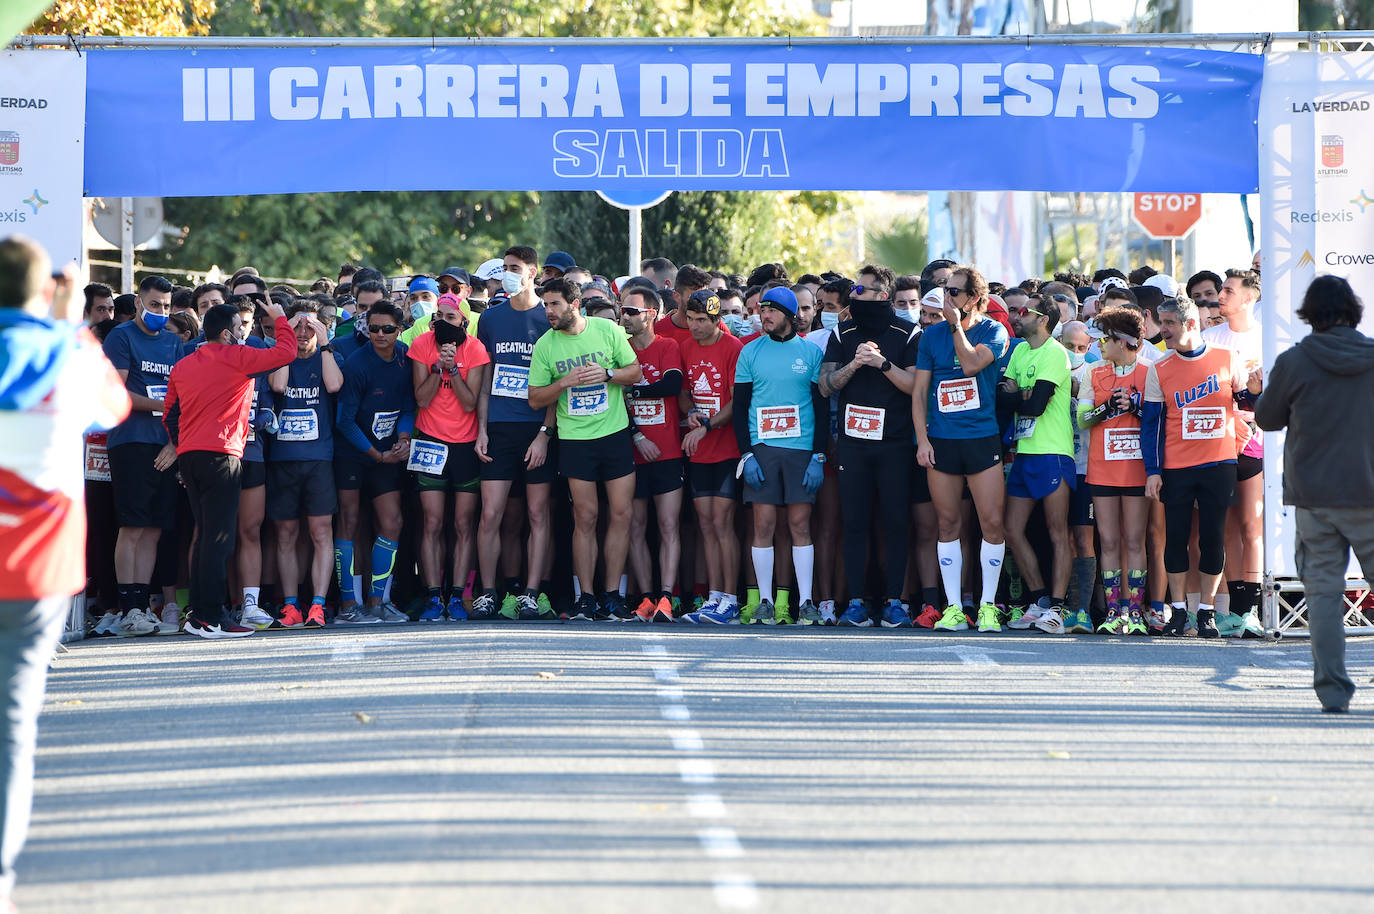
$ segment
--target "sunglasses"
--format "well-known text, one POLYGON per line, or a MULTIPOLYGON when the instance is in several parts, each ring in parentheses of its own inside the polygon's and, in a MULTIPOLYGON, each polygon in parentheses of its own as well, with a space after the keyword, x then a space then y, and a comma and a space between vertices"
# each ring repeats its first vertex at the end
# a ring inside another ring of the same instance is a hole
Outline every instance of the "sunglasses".
POLYGON ((636 316, 647 313, 649 309, 643 309, 631 306, 622 306, 620 310, 622 315, 636 316))
POLYGON ((368 325, 368 331, 372 334, 378 334, 391 335, 398 332, 399 326, 394 325, 368 325))
POLYGON ((944 294, 957 297, 960 295, 965 295, 969 294, 969 290, 957 287, 952 287, 945 285, 943 289, 944 294))
POLYGON ((866 287, 862 285, 853 285, 850 289, 848 294, 850 298, 856 298, 862 295, 867 291, 882 291, 871 287, 866 287))

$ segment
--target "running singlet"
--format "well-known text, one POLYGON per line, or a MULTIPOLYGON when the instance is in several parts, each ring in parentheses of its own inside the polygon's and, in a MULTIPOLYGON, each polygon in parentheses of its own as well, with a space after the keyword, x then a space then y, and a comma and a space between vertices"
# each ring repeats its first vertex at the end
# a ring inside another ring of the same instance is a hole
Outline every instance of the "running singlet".
MULTIPOLYGON (((263 463, 265 458, 264 439, 258 435, 254 426, 258 409, 274 409, 274 400, 268 379, 270 372, 255 376, 250 404, 249 422, 242 460, 246 462, 263 463)), ((271 348, 261 338, 249 335, 243 344, 256 348, 271 348)))
POLYGON ((365 460, 366 446, 384 453, 396 444, 400 433, 413 429, 416 409, 411 362, 407 355, 407 346, 397 343, 391 361, 384 361, 371 345, 354 353, 342 364, 343 384, 338 395, 337 430, 341 439, 336 449, 338 457, 365 460))
MULTIPOLYGON (((125 386, 129 392, 160 400, 166 397, 168 380, 173 366, 185 353, 181 338, 166 328, 153 337, 144 332, 134 319, 112 328, 103 345, 104 354, 117 371, 126 371, 125 386)), ((159 413, 134 409, 127 419, 109 431, 108 446, 113 447, 128 443, 167 444, 168 438, 159 413)))
MULTIPOLYGON (((834 395, 838 404, 840 440, 847 443, 864 442, 899 441, 906 445, 913 437, 910 395, 902 392, 875 366, 860 366, 847 384, 834 395)), ((897 367, 910 370, 916 363, 916 337, 910 324, 894 318, 874 339, 881 353, 897 367)), ((864 338, 858 326, 851 321, 839 325, 827 346, 824 361, 844 367, 853 360, 864 338)))
POLYGON ((488 422, 518 422, 543 424, 546 410, 532 410, 528 404, 529 368, 535 344, 550 329, 545 308, 542 302, 525 311, 515 309, 507 301, 482 311, 477 322, 477 338, 486 349, 492 364, 488 410, 488 422))
MULTIPOLYGON (((1146 473, 1140 441, 1141 423, 1138 415, 1127 412, 1113 415, 1090 428, 1087 480, 1090 484, 1117 487, 1143 487, 1146 481, 1146 473)), ((1149 369, 1148 363, 1138 359, 1127 374, 1118 374, 1114 364, 1105 362, 1092 366, 1078 399, 1080 410, 1089 412, 1107 402, 1116 388, 1124 388, 1130 393, 1133 403, 1138 407, 1142 401, 1149 369)))
MULTIPOLYGON (((1241 357, 1246 373, 1242 379, 1242 383, 1248 382, 1249 371, 1262 364, 1262 331, 1259 324, 1255 323, 1250 330, 1239 333, 1233 330, 1225 323, 1202 331, 1203 339, 1210 345, 1216 345, 1236 351, 1241 357)), ((1263 435, 1256 432, 1246 444, 1242 452, 1246 457, 1263 458, 1263 435)), ((1253 424, 1253 412, 1237 409, 1238 415, 1248 423, 1253 424)))
POLYGON ((324 388, 322 373, 322 352, 317 349, 311 356, 293 360, 287 368, 288 373, 285 392, 276 396, 277 416, 279 428, 274 442, 268 453, 268 462, 333 460, 332 432, 334 408, 333 397, 324 388))
POLYGON ((1042 414, 1037 417, 1014 415, 1011 433, 1018 455, 1073 455, 1073 439, 1071 377, 1068 352, 1057 340, 1048 339, 1036 349, 1027 344, 1014 349, 1004 374, 1014 380, 1023 393, 1032 390, 1039 381, 1049 381, 1055 385, 1055 390, 1042 414))
MULTIPOLYGON (((452 444, 476 441, 478 422, 476 410, 464 410, 452 386, 456 379, 450 375, 441 379, 438 391, 428 407, 418 409, 415 427, 432 438, 452 444)), ((468 334, 458 346, 455 361, 458 378, 464 382, 472 370, 491 361, 486 348, 476 339, 468 334)), ((433 331, 428 331, 415 339, 408 352, 411 362, 431 366, 438 362, 438 349, 435 344, 433 331)))
POLYGON ((752 384, 748 424, 751 443, 811 452, 814 443, 815 421, 811 385, 818 383, 822 354, 818 347, 795 335, 783 343, 764 335, 742 348, 737 360, 734 382, 752 384))
MULTIPOLYGON (((715 343, 703 346, 689 336, 687 342, 680 344, 684 368, 684 391, 689 394, 693 407, 713 416, 732 400, 736 368, 742 346, 739 340, 723 332, 715 343)), ((730 422, 706 432, 690 462, 706 464, 740 458, 738 445, 730 422)))
POLYGON ((916 359, 916 370, 930 370, 931 377, 927 408, 927 428, 929 437, 951 439, 981 438, 998 435, 995 394, 1000 362, 1007 354, 1008 333, 1001 323, 983 316, 965 332, 971 346, 986 345, 995 357, 992 363, 973 377, 966 377, 956 358, 951 327, 945 320, 932 325, 923 332, 916 359))
POLYGON ((1235 351, 1208 345, 1200 355, 1189 359, 1172 350, 1150 366, 1146 384, 1145 401, 1163 403, 1164 450, 1160 462, 1164 469, 1180 469, 1236 460, 1239 451, 1237 436, 1246 437, 1249 429, 1237 420, 1233 397, 1235 390, 1244 385, 1242 358, 1235 351))
MULTIPOLYGON (((617 369, 636 363, 635 354, 622 327, 604 318, 588 317, 583 332, 573 335, 560 331, 546 333, 536 344, 531 358, 529 386, 538 387, 550 385, 577 367, 595 364, 601 368, 617 369)), ((627 428, 629 423, 622 386, 605 380, 603 370, 601 379, 592 383, 576 385, 561 392, 557 401, 558 435, 561 440, 591 440, 606 437, 627 428)))
MULTIPOLYGON (((680 459, 682 455, 680 421, 681 417, 678 396, 628 399, 629 409, 635 420, 637 430, 648 438, 660 451, 661 459, 680 459)), ((667 371, 683 371, 679 345, 670 338, 656 336, 653 342, 644 349, 635 351, 644 374, 640 386, 658 382, 667 371)), ((636 449, 635 464, 648 463, 636 449)))

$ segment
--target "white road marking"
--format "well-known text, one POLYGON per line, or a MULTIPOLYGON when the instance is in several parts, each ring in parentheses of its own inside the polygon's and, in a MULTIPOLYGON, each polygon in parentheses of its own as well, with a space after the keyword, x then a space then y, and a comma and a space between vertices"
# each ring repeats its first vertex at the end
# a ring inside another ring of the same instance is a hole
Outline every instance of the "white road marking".
POLYGON ((671 683, 676 683, 680 682, 680 677, 675 667, 660 666, 654 668, 654 676, 657 681, 671 683))
POLYGON ((682 782, 690 784, 710 784, 715 782, 715 776, 714 767, 711 761, 704 759, 681 759, 679 763, 680 775, 682 782))
POLYGON ((691 713, 685 705, 677 704, 664 705, 661 709, 661 715, 665 720, 674 721, 686 721, 691 719, 691 713))
POLYGON ((700 793, 688 796, 686 802, 689 815, 695 818, 724 818, 728 813, 721 797, 717 794, 700 793))
POLYGON ((656 657, 667 657, 667 648, 660 644, 655 645, 646 645, 642 646, 643 653, 649 656, 656 657))
POLYGON ((667 702, 680 702, 684 701, 684 693, 682 689, 678 687, 663 687, 656 690, 656 696, 660 701, 667 702))
POLYGON ((331 655, 331 662, 360 662, 364 654, 364 647, 361 641, 354 642, 341 642, 334 645, 331 655))
POLYGON ((716 859, 725 859, 738 858, 744 856, 744 851, 734 830, 728 827, 702 829, 698 833, 698 838, 707 856, 716 859))
POLYGON ((751 909, 759 905, 759 893, 752 877, 742 874, 726 874, 718 876, 714 879, 714 894, 718 907, 725 909, 738 910, 751 909))
POLYGON ((1034 655, 1034 651, 1007 650, 967 645, 948 645, 936 647, 898 650, 894 653, 925 653, 929 652, 952 653, 959 657, 965 666, 978 667, 996 667, 1000 665, 988 655, 993 654, 1011 654, 1034 655))
POLYGON ((670 732, 670 737, 676 750, 682 752, 701 752, 704 748, 704 742, 698 732, 694 730, 676 730, 670 732))

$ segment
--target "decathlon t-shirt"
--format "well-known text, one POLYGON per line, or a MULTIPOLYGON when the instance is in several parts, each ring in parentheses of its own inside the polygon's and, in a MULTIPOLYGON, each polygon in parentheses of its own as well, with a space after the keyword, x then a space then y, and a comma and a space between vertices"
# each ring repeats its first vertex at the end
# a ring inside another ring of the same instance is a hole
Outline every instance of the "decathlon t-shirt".
MULTIPOLYGON (((452 387, 453 377, 449 376, 441 380, 439 389, 429 406, 417 410, 416 427, 425 434, 446 443, 463 443, 477 440, 477 412, 464 410, 452 387)), ((472 370, 491 361, 486 349, 480 342, 469 335, 457 347, 455 366, 461 380, 465 382, 472 370)), ((438 361, 438 348, 435 343, 433 331, 428 331, 416 338, 407 353, 412 363, 432 365, 438 361)))
POLYGON ((528 404, 528 382, 531 356, 536 342, 550 330, 545 307, 542 302, 525 311, 515 309, 507 301, 482 311, 477 322, 477 337, 486 349, 493 366, 488 411, 488 422, 517 422, 543 424, 546 410, 532 410, 528 404))
MULTIPOLYGON (((535 388, 554 383, 577 367, 594 364, 603 368, 618 369, 638 361, 622 327, 604 318, 588 317, 583 332, 574 335, 554 330, 540 337, 531 356, 528 383, 535 388)), ((557 402, 558 438, 571 440, 591 440, 607 437, 629 426, 622 385, 603 381, 574 386, 561 392, 557 402)))
MULTIPOLYGON (((129 392, 160 400, 166 397, 168 381, 172 368, 185 352, 181 338, 165 328, 153 337, 144 332, 135 320, 130 320, 112 329, 103 344, 103 352, 115 369, 126 372, 125 387, 129 392)), ((167 444, 168 436, 159 414, 136 409, 119 425, 108 432, 108 447, 114 447, 128 443, 167 444)))
POLYGON ((784 342, 763 336, 743 347, 736 362, 735 382, 752 384, 748 422, 751 443, 811 452, 814 441, 815 421, 810 385, 818 382, 823 352, 817 347, 797 335, 784 342))
POLYGON ((952 330, 947 321, 940 321, 923 331, 917 352, 915 368, 932 372, 927 407, 927 434, 933 438, 956 439, 980 438, 998 435, 995 392, 1001 365, 1008 349, 1008 333, 1001 323, 983 316, 964 332, 971 346, 987 345, 994 357, 994 361, 973 377, 965 377, 954 350, 952 330))
POLYGON ((1011 437, 1019 455, 1074 455, 1074 434, 1072 418, 1071 372, 1068 352, 1059 342, 1049 339, 1036 349, 1028 345, 1018 346, 1012 354, 1004 374, 1015 381, 1022 392, 1029 391, 1041 380, 1055 384, 1055 389, 1042 415, 1035 417, 1014 416, 1011 437))
POLYGON ((322 366, 323 353, 318 349, 310 356, 296 359, 289 364, 285 392, 275 396, 279 428, 273 444, 268 450, 268 462, 333 460, 332 426, 335 409, 334 397, 324 388, 322 366))

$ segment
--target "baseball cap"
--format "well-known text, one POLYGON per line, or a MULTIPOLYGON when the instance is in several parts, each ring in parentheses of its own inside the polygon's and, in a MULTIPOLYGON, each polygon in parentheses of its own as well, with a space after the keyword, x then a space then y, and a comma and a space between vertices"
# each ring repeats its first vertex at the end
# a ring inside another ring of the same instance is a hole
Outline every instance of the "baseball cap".
POLYGON ((1163 293, 1166 298, 1176 297, 1179 287, 1178 282, 1171 276, 1167 274, 1157 274, 1146 279, 1143 285, 1156 287, 1163 293))
POLYGON ((504 271, 504 261, 500 259, 491 259, 482 263, 472 275, 477 279, 485 282, 491 280, 500 278, 504 271))
POLYGON ((1128 283, 1118 277, 1113 276, 1109 276, 1102 281, 1099 290, 1099 295, 1105 294, 1110 288, 1117 287, 1124 289, 1129 289, 1128 283))
POLYGON ((594 278, 586 283, 582 284, 581 289, 585 298, 587 290, 599 290, 608 298, 614 297, 610 285, 605 279, 598 278, 594 278))
POLYGON ((544 267, 552 267, 564 273, 577 266, 574 259, 568 252, 559 251, 553 251, 545 258, 544 267))
POLYGON ((408 292, 413 294, 417 292, 426 291, 433 293, 437 296, 440 292, 436 281, 427 276, 417 276, 409 282, 408 292))
POLYGON ((441 278, 445 276, 453 278, 458 280, 464 284, 471 285, 471 277, 467 271, 457 266, 450 266, 443 271, 440 275, 441 278))
MULTIPOLYGON (((720 313, 720 300, 714 290, 704 289, 692 294, 687 303, 686 310, 705 314, 709 317, 718 317, 720 313)), ((794 313, 795 311, 795 297, 794 299, 794 313)))
POLYGON ((942 290, 938 288, 925 294, 920 301, 920 305, 926 307, 930 307, 942 310, 944 305, 944 296, 942 290))
POLYGON ((768 290, 764 293, 760 301, 760 305, 765 303, 770 304, 793 315, 797 313, 797 300, 794 293, 788 288, 779 286, 768 290))

